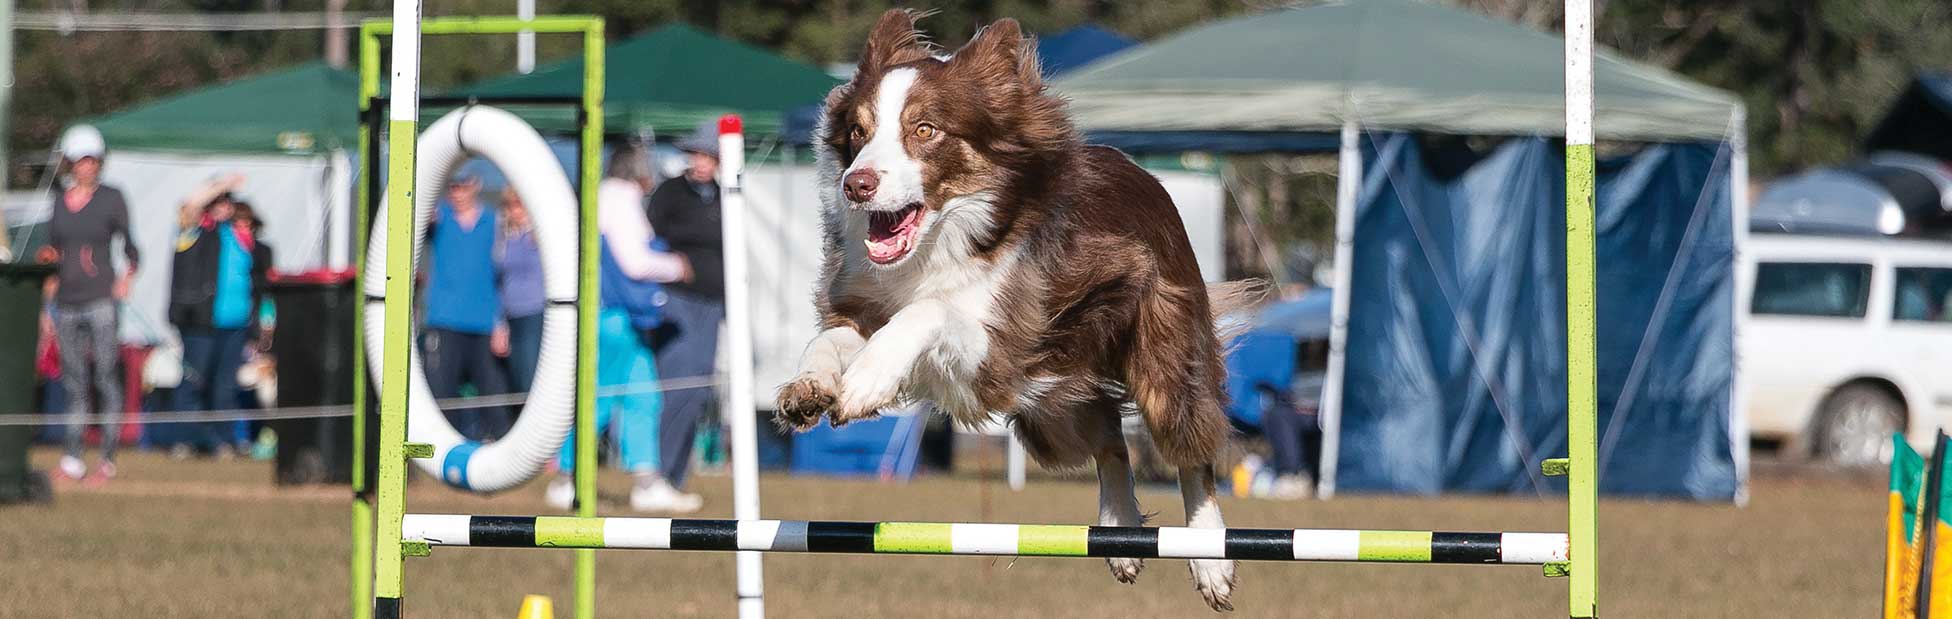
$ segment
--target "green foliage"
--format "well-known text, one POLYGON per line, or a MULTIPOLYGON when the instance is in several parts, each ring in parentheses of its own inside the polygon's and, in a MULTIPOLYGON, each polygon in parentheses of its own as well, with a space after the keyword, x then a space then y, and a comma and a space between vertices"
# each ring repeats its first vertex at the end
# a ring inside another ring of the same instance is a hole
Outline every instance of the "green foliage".
POLYGON ((1669 67, 1693 78, 1740 94, 1749 109, 1749 131, 1754 168, 1761 177, 1811 166, 1840 162, 1855 154, 1855 147, 1917 72, 1952 69, 1952 4, 1941 0, 1759 0, 1709 3, 1672 0, 1607 0, 1596 37, 1630 56, 1669 67))
MULTIPOLYGON (((1844 160, 1915 71, 1952 67, 1952 4, 1942 0, 1600 0, 1599 41, 1625 53, 1740 94, 1749 105, 1749 132, 1758 176, 1844 160)), ((942 0, 925 4, 872 0, 538 0, 540 13, 589 13, 606 17, 613 40, 676 19, 822 67, 850 61, 876 17, 889 6, 911 6, 935 11, 923 24, 939 44, 957 46, 992 18, 1017 17, 1030 32, 1053 32, 1089 21, 1143 40, 1156 38, 1200 22, 1284 4, 1277 0, 942 0)), ((8 145, 17 162, 43 154, 65 125, 79 118, 124 108, 206 83, 258 73, 318 57, 326 35, 313 31, 224 33, 81 33, 19 32, 16 37, 16 81, 8 145)), ((510 71, 516 49, 511 37, 440 37, 425 44, 422 69, 427 89, 437 90, 510 71)), ((327 0, 96 0, 87 7, 93 11, 320 11, 327 0)), ((1453 4, 1550 30, 1561 20, 1560 0, 1448 0, 1453 4)), ((427 0, 427 15, 512 14, 513 0, 427 0)), ((575 55, 581 43, 572 36, 543 36, 537 47, 542 63, 575 55)), ((347 11, 384 15, 391 7, 387 0, 348 0, 347 11)), ((68 9, 83 2, 23 2, 25 10, 68 9)), ((11 175, 16 184, 33 173, 16 163, 11 175)))

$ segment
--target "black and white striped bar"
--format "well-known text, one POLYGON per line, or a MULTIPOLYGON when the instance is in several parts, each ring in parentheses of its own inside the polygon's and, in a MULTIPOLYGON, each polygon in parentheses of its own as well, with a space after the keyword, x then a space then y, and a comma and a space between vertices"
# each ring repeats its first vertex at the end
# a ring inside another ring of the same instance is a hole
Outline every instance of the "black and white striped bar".
POLYGON ((1568 536, 1558 533, 1494 533, 1309 529, 1216 529, 1004 524, 601 518, 408 514, 403 523, 403 539, 436 545, 520 548, 570 548, 890 554, 1227 559, 1243 560, 1536 565, 1569 560, 1568 536))

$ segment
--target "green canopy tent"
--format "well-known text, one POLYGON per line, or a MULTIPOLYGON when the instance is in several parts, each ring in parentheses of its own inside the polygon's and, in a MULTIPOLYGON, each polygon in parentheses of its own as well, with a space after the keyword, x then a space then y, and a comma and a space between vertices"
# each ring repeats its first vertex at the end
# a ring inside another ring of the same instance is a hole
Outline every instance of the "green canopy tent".
MULTIPOLYGON (((1114 55, 1053 81, 1053 88, 1071 100, 1072 115, 1093 140, 1132 150, 1205 150, 1219 152, 1340 151, 1329 364, 1322 395, 1321 495, 1335 492, 1344 407, 1366 382, 1345 389, 1345 366, 1359 316, 1351 311, 1352 290, 1369 284, 1368 302, 1422 285, 1378 276, 1414 271, 1371 265, 1365 285, 1355 280, 1357 244, 1381 240, 1362 255, 1374 257, 1377 247, 1414 247, 1432 257, 1421 236, 1405 241, 1398 231, 1375 223, 1389 207, 1371 209, 1357 202, 1373 195, 1375 204, 1397 204, 1405 188, 1365 175, 1364 132, 1515 136, 1525 140, 1565 134, 1565 43, 1559 36, 1458 9, 1410 0, 1344 0, 1304 7, 1270 11, 1207 23, 1114 55), (1394 288, 1375 293, 1378 281, 1394 288)), ((1632 62, 1600 49, 1594 58, 1594 129, 1601 140, 1726 143, 1728 150, 1724 236, 1696 242, 1739 249, 1746 223, 1747 171, 1743 108, 1738 98, 1656 67, 1632 62)), ((1739 475, 1745 477, 1747 436, 1736 387, 1730 388, 1727 439, 1739 475)), ((1459 273, 1473 285, 1493 281, 1473 264, 1433 264, 1430 272, 1459 273)), ((1718 318, 1703 310, 1701 320, 1740 328, 1745 312, 1718 318)), ((1470 204, 1481 213, 1533 203, 1470 204)), ((1694 206, 1714 201, 1715 191, 1704 187, 1694 206)), ((1643 265, 1656 274, 1674 267, 1650 262, 1643 265)), ((1482 370, 1506 376, 1514 366, 1482 370)), ((1732 265, 1715 275, 1733 281, 1732 265)), ((1365 337, 1379 338, 1372 319, 1365 337)), ((1476 323, 1455 330, 1469 333, 1484 324, 1476 323)), ((1516 238, 1485 234, 1473 240, 1516 238)), ((1478 379, 1463 375, 1455 385, 1478 379)))
MULTIPOLYGON (((615 133, 687 134, 698 125, 728 112, 743 115, 748 134, 778 135, 788 110, 820 101, 839 81, 818 69, 745 44, 719 38, 681 23, 673 23, 610 46, 605 52, 605 129, 615 133)), ((542 66, 530 74, 493 78, 446 93, 455 96, 574 96, 581 92, 582 61, 579 57, 542 66)), ((574 112, 536 108, 519 111, 537 127, 568 128, 574 112)))
POLYGON ((116 149, 157 149, 175 151, 312 154, 352 148, 357 143, 357 75, 318 61, 264 75, 241 79, 172 96, 158 101, 85 121, 96 126, 116 149))

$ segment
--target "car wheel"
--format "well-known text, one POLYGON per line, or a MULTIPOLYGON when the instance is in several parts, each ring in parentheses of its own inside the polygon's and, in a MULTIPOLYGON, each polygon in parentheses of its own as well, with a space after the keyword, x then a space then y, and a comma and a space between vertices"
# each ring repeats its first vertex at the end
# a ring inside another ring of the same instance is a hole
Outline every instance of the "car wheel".
POLYGON ((1904 405, 1882 389, 1866 385, 1850 385, 1838 390, 1825 402, 1815 445, 1818 457, 1826 462, 1848 466, 1865 466, 1885 462, 1889 458, 1892 434, 1903 430, 1905 415, 1904 405))

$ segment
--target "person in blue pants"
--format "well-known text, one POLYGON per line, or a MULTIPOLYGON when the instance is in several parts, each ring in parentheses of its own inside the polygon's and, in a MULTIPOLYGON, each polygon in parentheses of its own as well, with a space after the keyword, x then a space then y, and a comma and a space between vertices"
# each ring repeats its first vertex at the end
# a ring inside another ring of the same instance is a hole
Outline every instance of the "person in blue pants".
MULTIPOLYGON (((477 173, 465 167, 455 173, 427 233, 427 273, 422 295, 425 300, 422 352, 427 383, 435 398, 450 398, 462 395, 463 385, 473 384, 476 395, 498 395, 506 392, 506 377, 492 349, 493 332, 502 314, 493 257, 494 244, 499 232, 497 213, 481 204, 482 183, 477 173)), ((501 437, 512 426, 512 413, 500 406, 444 413, 458 432, 471 441, 486 442, 501 437)))
MULTIPOLYGON (((251 206, 232 193, 244 180, 235 174, 205 185, 186 199, 179 217, 180 228, 173 260, 169 316, 182 341, 183 379, 173 393, 173 410, 181 412, 229 409, 239 407, 238 371, 243 361, 245 345, 258 326, 258 309, 262 304, 273 252, 261 239, 262 228, 251 206)), ((183 423, 167 430, 156 442, 169 445, 173 457, 185 457, 195 449, 207 450, 223 459, 236 453, 229 425, 222 422, 183 423)))
MULTIPOLYGON (((659 324, 666 295, 661 283, 679 281, 689 276, 689 266, 681 257, 662 251, 640 209, 649 180, 649 168, 637 150, 620 148, 613 158, 598 193, 598 225, 601 237, 597 378, 601 395, 596 402, 597 427, 610 429, 616 435, 622 467, 635 477, 630 503, 635 511, 686 513, 700 509, 702 501, 679 492, 661 477, 660 418, 663 398, 655 389, 658 378, 656 363, 644 335, 659 324)), ((545 489, 545 502, 558 509, 568 509, 574 502, 574 432, 559 452, 559 476, 545 489)))

